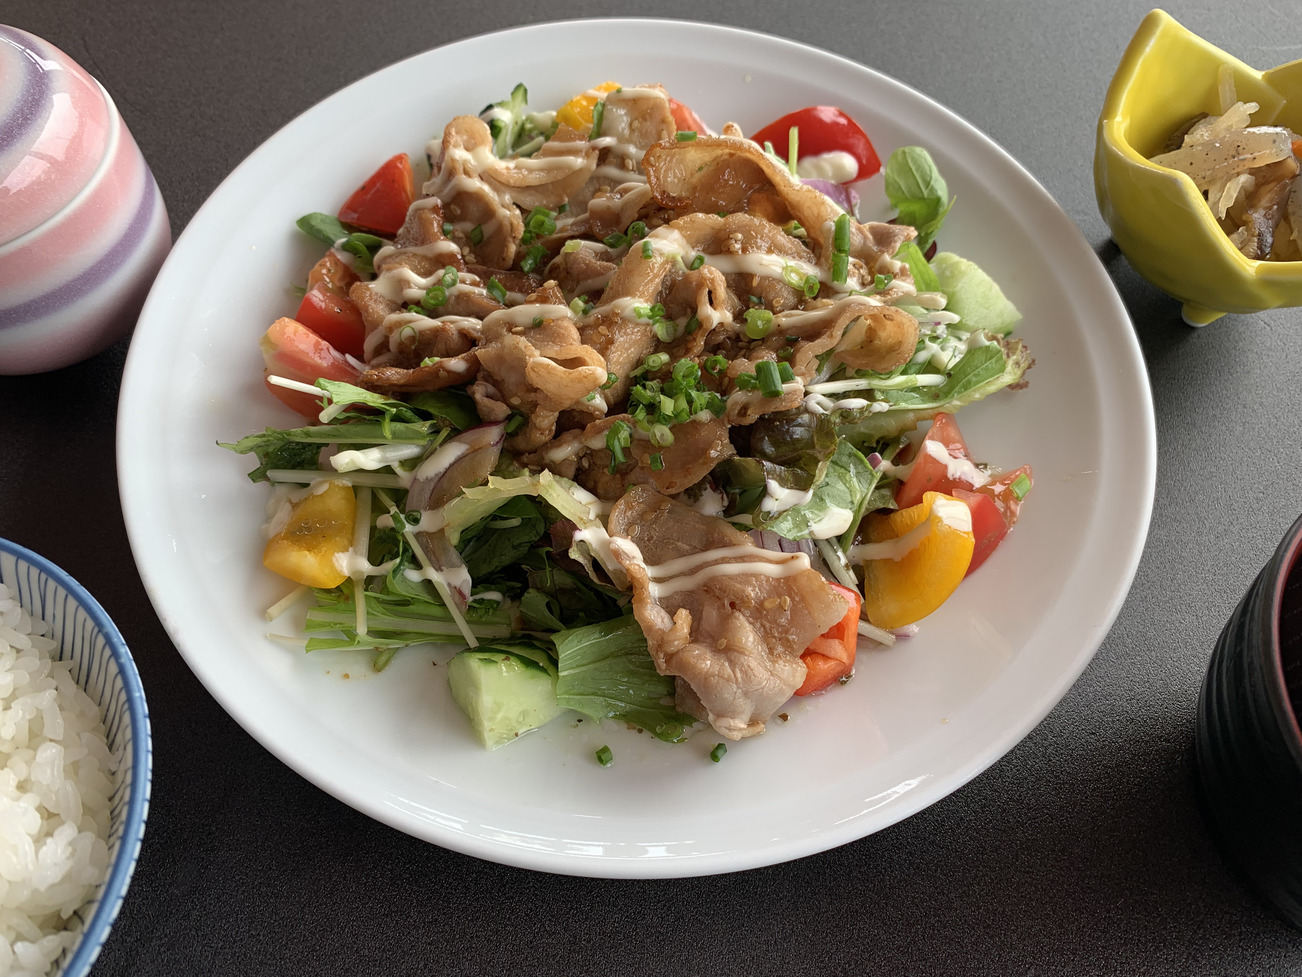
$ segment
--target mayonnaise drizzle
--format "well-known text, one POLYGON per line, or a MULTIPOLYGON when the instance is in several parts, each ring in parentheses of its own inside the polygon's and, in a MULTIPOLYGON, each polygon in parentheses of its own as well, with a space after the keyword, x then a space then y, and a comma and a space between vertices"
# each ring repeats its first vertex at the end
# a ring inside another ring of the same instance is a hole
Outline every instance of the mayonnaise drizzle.
POLYGON ((852 564, 871 560, 889 559, 898 561, 909 555, 932 531, 934 519, 938 519, 950 528, 963 532, 972 533, 971 511, 965 502, 945 497, 933 499, 930 516, 905 534, 894 539, 873 543, 862 543, 850 547, 847 557, 852 564))

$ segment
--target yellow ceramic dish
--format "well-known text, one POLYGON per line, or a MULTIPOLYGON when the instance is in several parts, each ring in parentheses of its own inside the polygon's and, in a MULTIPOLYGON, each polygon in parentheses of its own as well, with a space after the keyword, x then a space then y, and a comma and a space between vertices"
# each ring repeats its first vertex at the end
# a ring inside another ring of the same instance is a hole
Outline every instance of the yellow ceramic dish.
POLYGON ((1188 31, 1161 9, 1147 14, 1126 50, 1109 87, 1098 125, 1094 170, 1097 201, 1116 243, 1138 273, 1183 303, 1184 319, 1192 325, 1203 325, 1227 313, 1250 313, 1271 308, 1302 305, 1302 261, 1248 260, 1237 250, 1217 223, 1211 209, 1189 176, 1147 161, 1161 151, 1169 135, 1199 113, 1219 114, 1218 73, 1221 65, 1229 66, 1239 99, 1260 104, 1252 119, 1254 125, 1282 125, 1302 133, 1302 60, 1262 72, 1253 69, 1188 31))

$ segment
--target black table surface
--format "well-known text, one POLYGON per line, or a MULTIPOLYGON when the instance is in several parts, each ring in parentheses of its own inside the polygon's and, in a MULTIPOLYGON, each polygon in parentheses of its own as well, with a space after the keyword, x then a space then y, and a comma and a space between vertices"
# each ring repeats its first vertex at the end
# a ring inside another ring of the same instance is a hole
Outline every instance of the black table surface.
MULTIPOLYGON (((1137 0, 948 2, 894 0, 637 4, 580 0, 558 7, 499 0, 462 5, 413 0, 386 3, 0 0, 0 20, 51 40, 98 77, 115 98, 160 184, 177 235, 224 176, 282 124, 347 83, 415 52, 468 36, 535 21, 616 14, 700 19, 763 31, 815 45, 888 73, 954 110, 998 141, 1050 191, 1095 247, 1126 304, 1143 347, 1155 401, 1159 450, 1156 499, 1149 537, 1129 597, 1095 659, 1057 707, 1002 760, 936 805, 866 839, 784 865, 712 877, 666 881, 585 880, 499 866, 418 841, 355 812, 286 768, 224 713, 185 665, 149 603, 131 557, 115 484, 114 421, 126 342, 72 368, 0 381, 0 533, 59 563, 98 597, 129 640, 147 690, 154 732, 153 796, 146 843, 120 917, 93 971, 96 977, 193 974, 671 973, 1302 974, 1302 937, 1248 896, 1209 838, 1195 800, 1191 746, 1196 697, 1217 632, 1302 506, 1301 310, 1228 317, 1200 331, 1182 324, 1178 305, 1138 277, 1111 244, 1094 199, 1091 173, 1095 125, 1108 80, 1148 5, 1137 0)), ((1167 9, 1186 26, 1259 69, 1302 58, 1297 12, 1273 0, 1173 1, 1167 9)))

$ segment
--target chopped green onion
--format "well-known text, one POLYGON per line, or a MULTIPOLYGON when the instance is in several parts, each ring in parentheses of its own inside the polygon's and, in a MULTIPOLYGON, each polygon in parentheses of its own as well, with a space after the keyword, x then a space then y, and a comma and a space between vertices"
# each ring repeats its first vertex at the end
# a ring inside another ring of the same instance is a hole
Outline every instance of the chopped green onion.
POLYGON ((700 321, 696 314, 692 314, 685 325, 685 332, 689 335, 693 334, 700 326, 700 321))
POLYGON ((725 743, 720 742, 712 749, 709 755, 711 761, 716 763, 720 762, 723 757, 727 752, 727 747, 725 743))
POLYGON ((588 136, 590 140, 598 138, 601 134, 605 103, 604 100, 598 100, 593 107, 593 125, 588 136))
POLYGON ((641 252, 644 259, 651 259, 654 255, 654 248, 651 242, 647 240, 643 240, 641 252))
POLYGON ((1022 500, 1031 489, 1032 485, 1031 481, 1025 473, 1021 473, 1013 482, 1010 487, 1011 490, 1018 500, 1022 500))
POLYGON ((779 376, 783 383, 792 382, 796 379, 792 366, 787 362, 778 362, 778 368, 779 376))
POLYGON ((627 235, 630 242, 642 239, 647 236, 647 228, 645 223, 639 220, 630 224, 627 230, 627 235))
POLYGON ((834 226, 833 247, 835 251, 848 253, 850 245, 850 218, 848 214, 843 213, 837 217, 834 226))
POLYGON ((773 324, 773 313, 765 308, 747 309, 744 315, 746 322, 745 330, 747 337, 753 340, 763 339, 771 331, 773 324))
POLYGON ((582 249, 582 243, 579 239, 575 238, 566 241, 561 250, 564 253, 573 253, 582 249))
POLYGON ((650 432, 650 438, 654 446, 663 448, 673 444, 675 439, 673 433, 667 425, 663 424, 654 424, 650 432))
POLYGON ((669 363, 670 357, 668 353, 658 352, 644 357, 643 366, 647 372, 654 372, 660 370, 669 363))
POLYGON ((758 381, 755 373, 740 373, 735 379, 736 386, 740 390, 750 390, 757 389, 758 385, 758 381))
POLYGON ((884 274, 880 273, 875 275, 874 280, 874 288, 878 291, 885 290, 891 284, 894 276, 888 273, 884 274))
POLYGON ((444 222, 442 226, 442 231, 444 236, 447 237, 451 236, 455 230, 454 224, 450 222, 444 222))
POLYGON ((409 304, 407 307, 407 312, 415 314, 427 315, 426 310, 421 305, 409 304))
POLYGON ((625 246, 628 242, 627 236, 620 232, 614 232, 603 239, 603 243, 613 251, 625 246))
POLYGON ((793 126, 789 130, 788 161, 787 159, 789 171, 793 177, 797 175, 797 167, 798 127, 793 126))
POLYGON ((676 134, 676 140, 679 142, 695 141, 697 137, 697 132, 693 131, 678 131, 676 134))
MULTIPOLYGON (((613 752, 606 744, 595 751, 595 756, 598 763, 604 767, 610 766, 613 762, 613 752)), ((598 102, 598 106, 604 103, 598 102)))
POLYGON ((544 317, 540 315, 534 317, 532 321, 532 327, 537 328, 541 327, 544 323, 544 317))
POLYGON ((572 314, 577 317, 586 314, 585 302, 581 297, 577 297, 569 303, 569 307, 572 314))
POLYGON ((449 266, 444 267, 441 282, 444 288, 451 288, 455 286, 459 283, 459 275, 457 269, 453 266, 449 266))
POLYGON ((782 227, 783 231, 793 237, 800 239, 807 239, 807 232, 798 221, 792 220, 782 227))
POLYGON ((539 206, 534 208, 526 219, 525 224, 528 231, 535 237, 547 236, 555 232, 556 224, 551 211, 544 207, 539 206))
POLYGON ((835 252, 832 257, 832 278, 834 283, 845 283, 848 278, 848 265, 849 257, 847 253, 835 252))
POLYGON ((507 296, 506 289, 495 276, 490 278, 486 286, 486 291, 488 295, 501 305, 505 305, 507 296))
POLYGON ((655 318, 653 328, 657 337, 661 342, 668 343, 673 341, 678 338, 678 325, 676 321, 672 319, 662 318, 655 318))
POLYGON ((804 282, 804 276, 798 268, 791 264, 784 264, 781 274, 783 281, 794 289, 802 289, 804 282))
POLYGON ((664 467, 664 463, 662 454, 658 452, 650 454, 649 461, 650 466, 653 471, 661 471, 664 467))
POLYGON ((718 354, 714 354, 707 358, 703 363, 703 367, 706 372, 717 377, 727 369, 729 362, 725 356, 718 354))
POLYGON ((756 366, 755 374, 761 394, 768 398, 780 397, 783 392, 783 384, 777 362, 770 360, 761 360, 756 366))
POLYGON ((608 471, 612 474, 627 460, 623 450, 631 445, 632 435, 632 430, 626 422, 618 420, 608 429, 606 437, 606 447, 611 452, 612 458, 608 471))
POLYGON ((525 256, 521 261, 521 270, 527 273, 531 272, 538 268, 548 256, 549 252, 546 248, 540 245, 533 245, 528 248, 525 256))
POLYGON ((484 234, 483 225, 476 224, 472 229, 470 233, 470 239, 473 244, 478 245, 483 242, 484 234))
POLYGON ((614 386, 619 380, 618 376, 612 372, 608 372, 606 382, 602 385, 602 389, 608 389, 614 386))
POLYGON ((448 299, 447 290, 443 286, 435 285, 426 290, 425 294, 421 300, 421 305, 427 308, 432 309, 445 304, 448 299))
POLYGON ((523 427, 527 420, 525 415, 518 412, 512 412, 505 425, 505 433, 511 434, 523 427))
POLYGON ((705 256, 702 254, 697 254, 688 267, 689 270, 693 271, 697 270, 705 264, 705 256))
POLYGON ((816 297, 821 287, 821 284, 817 276, 810 274, 804 278, 801 288, 807 298, 812 298, 816 297))

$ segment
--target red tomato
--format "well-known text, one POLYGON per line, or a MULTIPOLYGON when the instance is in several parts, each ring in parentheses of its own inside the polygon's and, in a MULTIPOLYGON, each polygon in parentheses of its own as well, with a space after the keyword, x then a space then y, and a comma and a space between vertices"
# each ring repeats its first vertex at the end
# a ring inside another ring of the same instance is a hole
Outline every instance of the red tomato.
POLYGON ((979 491, 955 488, 952 495, 966 503, 971 511, 972 526, 975 542, 972 556, 965 576, 970 574, 981 565, 1000 543, 1010 528, 1003 515, 992 496, 979 491))
POLYGON ((853 670, 857 645, 861 598, 857 591, 829 581, 828 585, 850 603, 843 619, 815 639, 800 657, 806 668, 806 678, 794 694, 802 696, 824 691, 853 670))
POLYGON ((691 108, 670 97, 669 106, 672 117, 678 131, 693 131, 703 135, 708 133, 708 128, 695 112, 691 108))
POLYGON ((402 152, 389 159, 350 196, 337 215, 342 222, 385 237, 393 237, 402 226, 414 197, 414 179, 408 155, 402 152))
POLYGON ((308 287, 319 284, 325 284, 330 290, 342 295, 347 296, 352 285, 361 279, 332 248, 316 264, 308 274, 308 287))
POLYGON ((953 477, 951 467, 957 473, 965 466, 952 464, 959 461, 968 461, 969 455, 965 442, 952 415, 942 412, 934 418, 932 425, 922 443, 918 445, 912 470, 897 493, 896 502, 900 509, 912 507, 920 503, 925 492, 935 491, 952 496, 955 488, 972 489, 974 480, 953 477))
POLYGON ((798 129, 798 159, 838 151, 849 153, 858 163, 858 171, 853 180, 864 180, 881 170, 881 162, 868 136, 858 124, 840 109, 832 106, 813 106, 787 114, 755 133, 751 138, 762 146, 767 140, 784 159, 789 143, 789 130, 794 127, 798 129))
POLYGON ((355 304, 346 296, 341 296, 323 284, 318 284, 311 287, 304 296, 294 319, 314 332, 339 351, 361 359, 364 353, 365 324, 355 304))
POLYGON ((291 408, 307 417, 315 419, 320 412, 319 397, 271 384, 266 378, 272 374, 309 384, 320 378, 352 382, 359 374, 358 369, 348 362, 342 354, 309 328, 288 317, 276 319, 259 342, 265 364, 264 381, 271 393, 291 408))
POLYGON ((938 491, 964 501, 971 511, 975 546, 967 571, 969 575, 988 558, 1017 520, 1022 502, 1012 487, 1022 477, 1026 479, 1020 490, 1023 497, 1032 485, 1032 470, 1028 465, 1000 475, 980 485, 975 484, 977 471, 971 464, 966 444, 952 415, 939 413, 917 451, 911 472, 897 492, 896 503, 902 509, 917 505, 926 491, 938 491))

